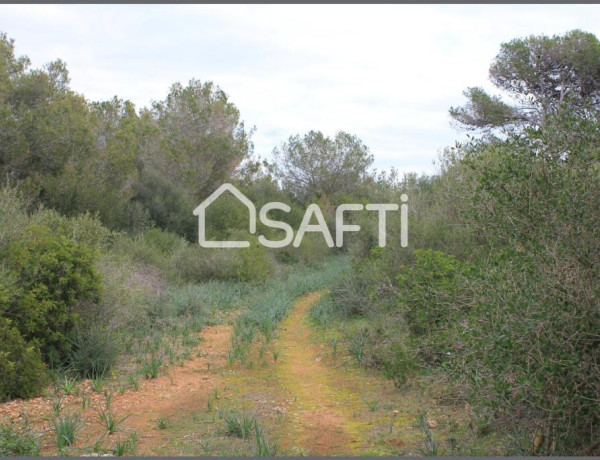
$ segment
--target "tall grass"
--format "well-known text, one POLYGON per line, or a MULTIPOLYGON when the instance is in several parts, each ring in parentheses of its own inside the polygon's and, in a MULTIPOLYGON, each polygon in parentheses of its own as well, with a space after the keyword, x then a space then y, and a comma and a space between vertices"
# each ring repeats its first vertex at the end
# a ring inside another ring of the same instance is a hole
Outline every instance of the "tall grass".
POLYGON ((242 358, 246 356, 250 345, 259 332, 265 343, 269 343, 274 335, 278 323, 282 320, 292 307, 297 298, 307 293, 327 287, 334 281, 347 266, 348 260, 344 257, 331 257, 323 261, 320 265, 309 267, 299 267, 295 270, 288 272, 281 277, 270 281, 261 287, 260 295, 251 300, 246 311, 237 317, 232 340, 233 355, 237 358, 242 358))

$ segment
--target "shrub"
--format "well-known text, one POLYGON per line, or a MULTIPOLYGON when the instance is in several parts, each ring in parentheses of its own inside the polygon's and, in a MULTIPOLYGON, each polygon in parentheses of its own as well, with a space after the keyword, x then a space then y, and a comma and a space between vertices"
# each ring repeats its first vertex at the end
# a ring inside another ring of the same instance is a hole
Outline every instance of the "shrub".
POLYGON ((49 381, 39 350, 32 345, 27 343, 16 328, 6 318, 0 318, 0 401, 6 401, 17 397, 26 398, 37 396, 49 381))
POLYGON ((23 456, 40 456, 40 447, 39 443, 29 430, 18 427, 13 423, 6 425, 0 425, 0 456, 4 457, 23 456))
POLYGON ((364 315, 369 307, 369 281, 365 278, 355 273, 345 273, 336 283, 331 290, 334 301, 336 314, 343 318, 350 318, 364 315))
POLYGON ((403 307, 408 324, 413 334, 424 334, 443 326, 444 322, 448 320, 456 308, 456 294, 459 284, 458 279, 465 270, 464 266, 454 257, 440 251, 416 249, 414 253, 414 264, 400 268, 400 272, 397 276, 398 288, 400 292, 399 301, 403 307))
POLYGON ((98 217, 87 213, 72 217, 66 217, 53 210, 45 210, 44 212, 38 213, 35 220, 38 225, 43 225, 48 227, 56 233, 62 235, 71 240, 97 250, 103 249, 107 247, 114 236, 112 232, 102 224, 98 217))
POLYGON ((7 258, 10 268, 16 273, 22 294, 17 303, 13 302, 5 311, 5 315, 15 319, 15 324, 25 339, 39 347, 45 357, 53 355, 63 356, 69 346, 67 336, 77 322, 77 315, 75 309, 80 302, 97 300, 100 281, 93 264, 95 254, 85 246, 61 236, 54 235, 48 227, 34 225, 29 227, 24 238, 11 244, 7 252, 7 258))
POLYGON ((236 251, 224 249, 205 249, 197 245, 186 244, 175 251, 169 261, 169 278, 179 283, 203 282, 209 280, 235 280, 237 277, 237 268, 239 264, 239 256, 236 251))
POLYGON ((72 339, 72 348, 70 351, 68 359, 68 366, 81 377, 86 378, 95 378, 103 376, 107 374, 115 364, 119 353, 119 346, 113 333, 109 330, 98 324, 93 324, 77 328, 72 339))
POLYGON ((15 240, 20 238, 24 228, 29 224, 29 217, 27 216, 25 203, 15 188, 3 187, 0 191, 0 253, 15 240))
POLYGON ((252 282, 265 282, 274 273, 274 263, 264 247, 259 244, 257 238, 250 238, 250 247, 239 250, 240 258, 237 264, 236 276, 239 281, 252 282))

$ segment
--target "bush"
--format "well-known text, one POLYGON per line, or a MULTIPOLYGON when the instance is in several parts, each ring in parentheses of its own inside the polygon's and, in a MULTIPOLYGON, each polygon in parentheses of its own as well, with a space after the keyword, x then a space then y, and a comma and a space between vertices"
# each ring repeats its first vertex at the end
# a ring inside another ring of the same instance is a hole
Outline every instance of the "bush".
POLYGON ((33 435, 26 429, 18 428, 13 422, 9 425, 0 425, 0 456, 4 457, 23 456, 40 456, 40 447, 39 443, 33 435))
POLYGON ((401 267, 400 272, 397 276, 399 295, 399 301, 403 308, 410 329, 413 334, 425 334, 444 326, 456 308, 456 293, 459 284, 458 279, 465 270, 464 266, 454 257, 438 250, 414 250, 414 264, 401 267))
POLYGON ((18 277, 18 286, 22 292, 18 301, 12 302, 5 311, 5 316, 14 318, 15 324, 25 339, 39 347, 46 358, 63 356, 69 347, 67 336, 77 322, 78 316, 74 309, 83 301, 97 301, 100 285, 100 281, 93 264, 95 255, 85 246, 61 236, 54 235, 48 227, 33 225, 28 228, 24 238, 11 244, 7 251, 7 259, 9 266, 18 277))
POLYGON ((264 247, 259 244, 257 238, 250 238, 250 247, 239 250, 239 259, 236 268, 236 277, 239 281, 250 282, 256 282, 261 283, 267 281, 274 272, 274 263, 264 247))
POLYGON ((4 250, 14 241, 20 238, 24 228, 29 224, 29 217, 27 216, 25 203, 15 188, 3 187, 0 191, 0 253, 4 250))
POLYGON ((0 401, 7 401, 16 397, 27 398, 38 396, 48 382, 48 377, 39 351, 32 345, 27 343, 16 328, 6 318, 0 318, 0 401))
POLYGON ((64 236, 70 240, 87 246, 87 247, 99 250, 106 248, 110 243, 114 235, 109 229, 102 225, 102 223, 98 218, 87 213, 72 217, 66 217, 55 211, 48 210, 37 214, 35 220, 37 224, 46 226, 56 233, 64 236))
POLYGON ((200 283, 209 280, 233 280, 237 279, 237 269, 239 262, 239 256, 236 251, 225 249, 205 249, 197 245, 186 244, 175 251, 169 261, 169 270, 168 274, 169 278, 178 283, 190 283, 195 282, 200 283))
POLYGON ((115 336, 111 331, 97 324, 92 324, 77 329, 72 340, 72 348, 70 351, 68 359, 68 367, 74 371, 79 377, 92 379, 105 376, 113 367, 116 363, 119 351, 119 345, 115 336))

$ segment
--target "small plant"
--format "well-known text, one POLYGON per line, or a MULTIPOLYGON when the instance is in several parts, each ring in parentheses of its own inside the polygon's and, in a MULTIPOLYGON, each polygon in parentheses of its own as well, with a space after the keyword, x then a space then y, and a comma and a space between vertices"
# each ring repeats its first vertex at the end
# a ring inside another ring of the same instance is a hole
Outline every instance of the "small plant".
POLYGON ((338 339, 336 338, 334 338, 330 340, 330 346, 332 351, 332 355, 333 359, 336 359, 337 355, 338 345, 338 339))
POLYGON ((84 410, 89 407, 90 407, 91 401, 91 397, 88 395, 84 395, 86 394, 82 395, 81 400, 82 409, 84 410))
POLYGON ((52 411, 54 416, 57 417, 61 414, 64 404, 64 400, 62 396, 58 395, 53 399, 52 404, 52 411))
POLYGON ((127 379, 128 381, 129 386, 135 391, 138 391, 139 389, 139 383, 137 374, 130 374, 127 379))
POLYGON ((276 444, 271 444, 265 436, 264 431, 262 427, 259 423, 255 422, 254 426, 256 449, 256 456, 263 457, 272 457, 277 454, 278 448, 276 444))
POLYGON ((40 447, 39 443, 30 431, 25 427, 17 428, 13 421, 8 425, 0 425, 0 456, 4 457, 13 456, 38 456, 40 453, 40 447))
POLYGON ((163 357, 155 353, 151 353, 150 359, 146 356, 143 363, 142 373, 146 379, 150 380, 158 377, 161 368, 163 363, 163 357))
POLYGON ((95 411, 99 414, 98 415, 101 423, 106 429, 109 435, 114 433, 119 430, 120 425, 129 417, 129 415, 121 418, 118 418, 111 408, 112 398, 112 394, 107 395, 104 408, 99 408, 95 411))
POLYGON ((219 415, 221 419, 225 422, 225 431, 227 435, 237 437, 243 439, 247 439, 252 431, 255 421, 255 415, 250 415, 244 412, 240 412, 236 410, 229 409, 225 411, 221 411, 219 415))
POLYGON ((61 386, 64 392, 68 395, 72 393, 76 388, 77 383, 76 379, 65 376, 61 382, 61 386))
POLYGON ((423 412, 419 414, 419 427, 424 435, 424 446, 419 451, 425 456, 439 456, 439 447, 437 441, 434 439, 427 420, 426 413, 423 412))
POLYGON ((129 450, 130 449, 129 444, 129 439, 125 439, 125 440, 118 439, 116 442, 115 447, 112 451, 113 455, 116 456, 124 456, 129 450))
POLYGON ((157 428, 160 430, 164 430, 168 428, 168 420, 166 417, 162 416, 158 419, 157 424, 157 428))
POLYGON ((379 407, 379 401, 375 399, 371 399, 373 400, 367 400, 366 403, 369 410, 369 411, 374 412, 378 411, 379 407))
POLYGON ((112 451, 113 455, 118 456, 124 456, 135 451, 137 445, 138 439, 137 433, 133 431, 127 439, 118 439, 116 442, 115 447, 112 451))
POLYGON ((56 441, 59 451, 61 451, 66 447, 71 446, 75 440, 81 424, 81 420, 78 415, 68 414, 63 417, 54 419, 53 426, 56 437, 56 441))
POLYGON ((350 353, 354 356, 358 364, 363 364, 364 360, 364 349, 368 335, 368 329, 363 329, 350 337, 349 348, 350 353))
POLYGON ((277 362, 280 355, 280 352, 277 350, 273 350, 272 353, 273 358, 274 362, 277 362))
POLYGON ((103 391, 105 384, 105 380, 103 375, 98 375, 92 379, 92 386, 94 390, 98 393, 100 393, 103 391))

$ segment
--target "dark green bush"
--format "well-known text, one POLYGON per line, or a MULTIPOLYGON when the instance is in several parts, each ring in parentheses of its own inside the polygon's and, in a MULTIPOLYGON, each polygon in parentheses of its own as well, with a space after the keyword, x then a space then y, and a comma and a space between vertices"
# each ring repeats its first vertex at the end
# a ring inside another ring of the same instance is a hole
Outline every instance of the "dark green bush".
POLYGON ((414 251, 414 264, 401 267, 397 279, 399 294, 398 299, 403 308, 408 325, 412 333, 420 335, 425 334, 444 326, 457 308, 457 294, 460 284, 459 279, 465 270, 464 265, 453 256, 439 251, 418 249, 414 251))
POLYGON ((13 326, 7 318, 0 318, 0 401, 7 401, 16 397, 27 398, 39 395, 49 380, 38 349, 24 340, 17 328, 13 326))
POLYGON ((62 236, 53 234, 48 227, 38 226, 30 226, 22 239, 11 244, 7 251, 7 261, 11 270, 18 276, 18 285, 21 291, 20 297, 5 309, 4 316, 14 319, 14 324, 26 340, 30 341, 42 351, 43 356, 47 359, 51 356, 59 358, 64 356, 69 347, 68 335, 77 322, 76 308, 82 301, 96 301, 101 281, 94 268, 94 253, 82 244, 76 243, 62 236))

